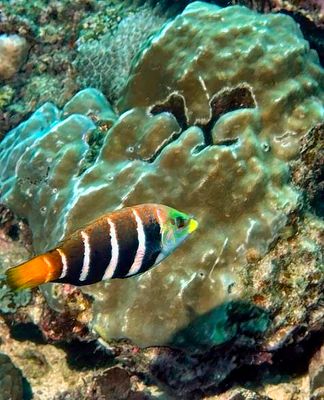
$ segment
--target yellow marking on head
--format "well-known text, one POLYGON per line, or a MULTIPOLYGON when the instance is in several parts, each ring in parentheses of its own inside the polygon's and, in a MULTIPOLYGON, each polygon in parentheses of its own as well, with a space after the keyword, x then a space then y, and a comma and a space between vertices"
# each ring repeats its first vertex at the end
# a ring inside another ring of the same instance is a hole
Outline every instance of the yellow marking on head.
POLYGON ((196 230, 198 226, 198 222, 195 219, 191 218, 189 222, 188 229, 188 233, 190 234, 196 230))

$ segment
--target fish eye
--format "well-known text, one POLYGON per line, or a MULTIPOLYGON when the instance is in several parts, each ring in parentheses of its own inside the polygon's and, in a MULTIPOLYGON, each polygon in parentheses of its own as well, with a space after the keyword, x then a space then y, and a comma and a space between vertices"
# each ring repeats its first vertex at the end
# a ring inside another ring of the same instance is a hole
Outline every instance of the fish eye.
POLYGON ((178 229, 180 229, 186 226, 187 222, 183 217, 179 216, 175 218, 175 224, 178 229))

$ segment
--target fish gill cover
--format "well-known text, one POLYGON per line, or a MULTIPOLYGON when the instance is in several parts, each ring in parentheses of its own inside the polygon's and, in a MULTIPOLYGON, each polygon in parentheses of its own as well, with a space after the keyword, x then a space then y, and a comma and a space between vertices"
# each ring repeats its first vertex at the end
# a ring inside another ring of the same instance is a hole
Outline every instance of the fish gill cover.
MULTIPOLYGON (((239 329, 259 333, 265 331, 268 325, 266 308, 260 308, 248 298, 253 291, 254 279, 246 280, 246 266, 251 257, 257 260, 269 251, 269 246, 281 235, 290 217, 299 206, 300 194, 291 182, 287 162, 299 156, 299 141, 310 129, 323 120, 323 73, 316 54, 304 39, 297 25, 290 17, 282 15, 261 15, 240 6, 222 8, 202 2, 194 2, 153 36, 135 59, 125 88, 115 111, 99 91, 90 88, 79 92, 61 111, 52 103, 45 103, 26 121, 8 133, 0 145, 0 180, 3 201, 19 215, 27 219, 31 228, 36 252, 44 251, 54 246, 66 235, 104 213, 125 206, 148 202, 163 203, 196 215, 200 227, 191 239, 159 267, 137 278, 97 284, 81 289, 93 297, 91 327, 105 340, 127 338, 142 346, 172 344, 180 346, 220 344, 232 338, 239 329)), ((44 290, 53 307, 60 308, 52 285, 44 290)))

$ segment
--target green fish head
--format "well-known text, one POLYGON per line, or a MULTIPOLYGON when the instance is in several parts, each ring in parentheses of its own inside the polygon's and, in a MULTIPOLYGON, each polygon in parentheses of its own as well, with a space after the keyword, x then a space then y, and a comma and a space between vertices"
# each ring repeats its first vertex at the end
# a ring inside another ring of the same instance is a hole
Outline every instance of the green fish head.
POLYGON ((157 263, 168 256, 172 252, 191 234, 196 230, 198 226, 198 222, 192 216, 177 210, 170 207, 165 207, 163 214, 163 221, 161 225, 162 235, 162 250, 156 262, 157 263))

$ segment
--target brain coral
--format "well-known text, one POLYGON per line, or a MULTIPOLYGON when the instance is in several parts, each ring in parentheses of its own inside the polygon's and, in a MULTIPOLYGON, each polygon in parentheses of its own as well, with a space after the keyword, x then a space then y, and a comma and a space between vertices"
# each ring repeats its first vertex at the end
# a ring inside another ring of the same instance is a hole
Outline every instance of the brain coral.
POLYGON ((150 7, 141 7, 135 12, 122 19, 117 28, 116 31, 107 33, 99 40, 92 40, 85 43, 81 43, 78 47, 78 55, 74 63, 78 73, 78 82, 82 88, 90 86, 98 89, 102 91, 112 100, 118 98, 127 80, 131 65, 132 60, 140 48, 151 34, 161 28, 166 19, 158 15, 156 9, 154 13, 150 7), (91 69, 92 73, 88 74, 91 69))
MULTIPOLYGON (((315 54, 304 40, 297 26, 289 17, 281 15, 261 15, 237 6, 224 9, 197 1, 187 7, 182 14, 166 25, 136 58, 124 94, 119 103, 121 115, 117 118, 102 95, 93 89, 82 90, 61 113, 53 104, 47 103, 27 121, 8 134, 0 145, 0 178, 3 199, 16 213, 27 218, 33 232, 35 251, 42 251, 54 245, 67 234, 103 213, 123 206, 146 202, 164 203, 194 214, 201 223, 198 232, 159 267, 137 278, 102 283, 82 289, 94 297, 92 328, 107 340, 126 337, 141 345, 159 345, 181 340, 177 333, 205 315, 199 334, 201 342, 210 345, 224 342, 236 333, 239 323, 228 320, 233 313, 233 302, 244 300, 241 271, 250 253, 259 256, 265 254, 298 203, 298 193, 289 183, 288 160, 298 154, 298 139, 323 118, 323 74, 315 54)), ((252 311, 250 327, 259 332, 266 328, 266 320, 261 312, 252 311)), ((244 305, 245 320, 248 314, 244 305)))

